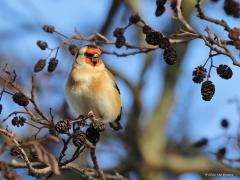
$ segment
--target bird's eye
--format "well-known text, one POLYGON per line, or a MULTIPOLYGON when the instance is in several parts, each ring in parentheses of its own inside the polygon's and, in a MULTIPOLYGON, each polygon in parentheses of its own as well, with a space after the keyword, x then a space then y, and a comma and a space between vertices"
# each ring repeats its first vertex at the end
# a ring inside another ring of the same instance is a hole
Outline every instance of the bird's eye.
POLYGON ((85 57, 90 58, 94 57, 93 56, 93 54, 87 53, 85 53, 85 57))

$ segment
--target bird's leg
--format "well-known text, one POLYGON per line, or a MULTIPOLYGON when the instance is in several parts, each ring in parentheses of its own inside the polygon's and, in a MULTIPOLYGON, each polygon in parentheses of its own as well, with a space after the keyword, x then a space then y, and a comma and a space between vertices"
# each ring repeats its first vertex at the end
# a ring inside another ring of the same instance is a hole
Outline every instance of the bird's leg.
POLYGON ((100 117, 96 117, 94 113, 91 111, 88 113, 88 116, 91 120, 92 124, 91 124, 94 128, 95 129, 99 131, 100 132, 104 131, 106 126, 105 125, 104 120, 103 122, 101 115, 100 117))
POLYGON ((88 117, 91 118, 95 117, 95 115, 92 110, 90 112, 89 110, 88 117))
POLYGON ((86 117, 83 115, 79 115, 77 118, 70 122, 72 125, 73 123, 73 130, 75 130, 75 124, 77 124, 79 126, 84 126, 86 124, 85 121, 87 117, 86 117))
POLYGON ((90 112, 89 110, 88 117, 93 121, 91 122, 101 121, 101 117, 95 117, 97 116, 93 113, 92 109, 90 112))

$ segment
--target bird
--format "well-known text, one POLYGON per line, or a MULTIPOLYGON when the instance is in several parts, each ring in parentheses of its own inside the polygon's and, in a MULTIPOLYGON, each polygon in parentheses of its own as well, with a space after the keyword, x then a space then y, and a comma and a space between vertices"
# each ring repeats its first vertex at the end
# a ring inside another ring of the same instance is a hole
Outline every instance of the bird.
POLYGON ((104 63, 103 59, 101 57, 102 51, 99 46, 91 45, 86 45, 80 47, 73 59, 72 67, 67 80, 65 87, 65 94, 66 100, 71 109, 78 115, 85 115, 91 112, 103 122, 105 123, 109 123, 111 128, 115 130, 119 130, 123 128, 120 122, 122 110, 122 99, 120 91, 116 83, 115 79, 113 75, 107 68, 104 63))

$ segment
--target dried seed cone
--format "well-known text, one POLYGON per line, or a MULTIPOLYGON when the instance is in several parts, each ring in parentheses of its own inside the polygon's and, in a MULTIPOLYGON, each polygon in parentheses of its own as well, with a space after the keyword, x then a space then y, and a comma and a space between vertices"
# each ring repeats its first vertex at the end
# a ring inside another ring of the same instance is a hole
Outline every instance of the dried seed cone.
POLYGON ((233 74, 233 73, 230 67, 226 65, 222 64, 218 66, 217 69, 217 74, 222 78, 227 80, 231 78, 233 74))
POLYGON ((22 116, 15 116, 12 120, 12 125, 14 126, 21 127, 19 126, 24 126, 25 121, 26 123, 26 118, 25 118, 22 116))
POLYGON ((78 51, 78 47, 76 45, 72 44, 70 45, 69 45, 68 49, 71 54, 71 55, 75 56, 76 55, 78 51))
POLYGON ((52 33, 55 31, 55 27, 51 25, 44 25, 42 28, 45 32, 52 33))
POLYGON ((51 58, 48 64, 48 72, 52 72, 55 71, 56 68, 58 64, 58 60, 55 58, 51 58))
POLYGON ((37 40, 37 46, 42 50, 44 50, 49 47, 48 46, 47 42, 39 40, 38 42, 37 40))
POLYGON ((113 36, 119 38, 117 37, 122 37, 124 34, 124 28, 116 28, 113 33, 113 36))
POLYGON ((121 37, 117 37, 115 44, 116 48, 121 48, 123 45, 124 47, 124 45, 126 41, 126 40, 124 36, 119 36, 121 37))
POLYGON ((225 12, 227 12, 225 13, 236 18, 239 18, 240 16, 240 5, 238 1, 232 0, 225 0, 224 3, 224 7, 223 7, 225 12))
POLYGON ((138 23, 141 19, 141 17, 137 14, 133 15, 129 17, 129 22, 133 24, 138 23))
POLYGON ((201 91, 202 99, 206 101, 210 101, 212 98, 215 92, 215 85, 211 82, 213 81, 206 80, 208 81, 203 82, 201 89, 201 91))
POLYGON ((86 138, 86 136, 83 131, 79 130, 77 130, 73 133, 72 137, 72 141, 73 143, 76 147, 80 147, 85 144, 86 138))
POLYGON ((55 130, 60 133, 64 133, 68 132, 71 127, 71 124, 69 120, 62 120, 58 122, 57 123, 55 126, 55 130))
POLYGON ((100 134, 98 130, 97 130, 92 126, 90 126, 86 131, 86 136, 89 141, 94 144, 98 142, 100 139, 100 134))
POLYGON ((93 128, 100 132, 104 131, 106 126, 105 127, 105 123, 99 120, 95 121, 93 121, 91 125, 93 128))
POLYGON ((153 31, 147 34, 146 35, 145 41, 149 44, 152 45, 156 45, 160 44, 161 41, 163 37, 162 33, 155 31, 153 31))
POLYGON ((29 99, 23 94, 19 92, 18 92, 14 94, 13 97, 12 96, 14 102, 20 106, 27 106, 29 103, 29 99))
POLYGON ((142 31, 144 34, 148 34, 152 32, 153 31, 151 27, 147 25, 144 25, 142 29, 142 31))
POLYGON ((165 49, 170 47, 170 42, 168 38, 164 37, 159 41, 161 42, 157 45, 159 45, 159 48, 165 49))
POLYGON ((193 82, 197 83, 201 83, 205 78, 206 76, 206 72, 207 72, 205 68, 203 66, 200 66, 196 67, 192 74, 193 78, 192 77, 193 82))
POLYGON ((235 27, 229 31, 228 37, 233 40, 240 40, 240 28, 235 27))
POLYGON ((46 64, 46 59, 41 59, 35 64, 34 68, 34 72, 39 72, 43 70, 46 64))
POLYGON ((171 47, 167 48, 164 50, 163 57, 165 61, 168 65, 172 65, 176 63, 177 59, 177 55, 176 50, 171 47))

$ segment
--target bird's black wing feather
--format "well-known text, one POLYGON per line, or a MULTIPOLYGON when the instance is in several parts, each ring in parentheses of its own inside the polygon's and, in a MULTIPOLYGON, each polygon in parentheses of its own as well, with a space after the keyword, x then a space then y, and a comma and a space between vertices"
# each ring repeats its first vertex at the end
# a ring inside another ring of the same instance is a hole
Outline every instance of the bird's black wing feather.
MULTIPOLYGON (((120 123, 121 116, 122 112, 122 107, 121 105, 121 109, 119 114, 115 120, 114 122, 110 123, 110 127, 117 131, 118 130, 122 129, 122 127, 120 123)), ((119 89, 116 83, 115 82, 115 87, 119 94, 121 94, 119 89)))

